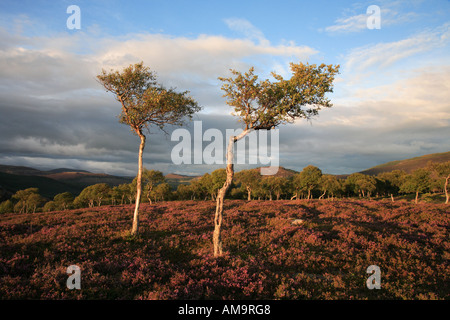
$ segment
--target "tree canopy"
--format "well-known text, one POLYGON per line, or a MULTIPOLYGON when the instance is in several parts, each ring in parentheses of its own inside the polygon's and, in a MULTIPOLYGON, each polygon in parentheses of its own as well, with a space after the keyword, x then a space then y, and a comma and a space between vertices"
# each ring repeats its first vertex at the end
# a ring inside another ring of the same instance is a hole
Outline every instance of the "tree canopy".
POLYGON ((182 125, 187 117, 192 117, 193 114, 201 109, 193 98, 189 95, 189 91, 177 92, 173 88, 167 89, 157 82, 156 74, 141 62, 134 65, 124 68, 122 72, 112 70, 108 73, 105 69, 97 78, 106 90, 113 93, 122 106, 121 112, 119 116, 119 121, 130 126, 133 131, 138 134, 145 128, 150 129, 151 124, 162 129, 167 125, 182 125))
POLYGON ((322 107, 331 107, 332 105, 325 93, 333 92, 333 81, 339 69, 339 65, 335 66, 322 64, 318 66, 314 64, 291 63, 290 68, 293 74, 291 78, 286 80, 276 73, 271 73, 276 81, 264 80, 259 80, 258 76, 254 74, 254 67, 250 68, 248 72, 242 73, 235 70, 230 70, 234 77, 218 77, 223 83, 222 88, 227 98, 227 104, 234 108, 234 113, 245 125, 245 130, 252 129, 256 130, 263 129, 269 129, 279 126, 280 124, 293 122, 296 118, 309 118, 317 114, 322 107))

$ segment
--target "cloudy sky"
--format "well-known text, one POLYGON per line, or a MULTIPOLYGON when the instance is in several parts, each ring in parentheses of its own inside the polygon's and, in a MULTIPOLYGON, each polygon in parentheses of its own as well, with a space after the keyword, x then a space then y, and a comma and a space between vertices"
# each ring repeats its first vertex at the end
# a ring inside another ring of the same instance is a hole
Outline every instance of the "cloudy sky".
MULTIPOLYGON (((339 64, 341 68, 331 97, 333 108, 324 110, 310 122, 303 120, 279 128, 279 165, 299 171, 311 163, 326 172, 338 174, 356 172, 384 162, 450 150, 450 2, 445 0, 409 1, 255 1, 251 0, 229 1, 152 1, 91 0, 87 1, 27 1, 1 0, 0 9, 0 164, 22 165, 45 169, 64 167, 121 175, 135 175, 139 140, 126 125, 118 123, 120 105, 94 78, 104 69, 120 69, 132 63, 142 61, 157 73, 159 82, 167 86, 189 91, 204 109, 193 120, 202 121, 203 130, 215 128, 223 132, 241 127, 222 97, 218 76, 228 76, 230 68, 246 71, 252 65, 262 78, 269 77, 271 70, 289 78, 289 62, 339 64), (80 7, 80 29, 69 29, 74 11, 66 11, 71 4, 80 7), (367 9, 374 5, 380 9, 380 28, 376 28, 377 13, 367 9)), ((168 136, 156 131, 148 136, 144 159, 145 167, 169 173, 201 174, 224 166, 218 165, 175 165, 170 158, 171 151, 178 142, 171 141, 170 128, 168 136)), ((192 132, 194 126, 190 123, 186 128, 192 132)))

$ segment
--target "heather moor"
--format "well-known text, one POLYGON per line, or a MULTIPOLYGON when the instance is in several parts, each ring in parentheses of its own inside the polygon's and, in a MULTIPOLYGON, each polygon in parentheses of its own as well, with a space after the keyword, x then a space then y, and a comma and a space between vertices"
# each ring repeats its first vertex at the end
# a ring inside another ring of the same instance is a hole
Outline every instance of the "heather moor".
MULTIPOLYGON (((106 4, 82 0, 73 5, 59 1, 37 1, 24 4, 6 0, 0 2, 0 283, 0 300, 172 300, 171 304, 192 300, 268 301, 268 305, 233 305, 232 313, 271 309, 269 301, 327 300, 449 300, 450 141, 448 137, 450 125, 450 1, 331 1, 238 1, 214 2, 173 0, 161 2, 138 0, 128 3, 117 1, 106 4)), ((193 314, 185 303, 178 314, 193 314)), ((209 317, 217 310, 199 307, 209 317)))
POLYGON ((448 230, 449 220, 448 207, 444 204, 416 204, 403 202, 359 200, 314 200, 247 201, 243 200, 225 201, 227 224, 223 231, 224 253, 219 259, 212 254, 211 222, 215 205, 213 201, 174 201, 142 204, 140 237, 132 237, 128 231, 134 205, 120 205, 30 214, 7 213, 1 217, 1 297, 11 299, 449 299, 448 230), (66 268, 75 264, 81 269, 81 290, 68 290, 66 268), (369 276, 365 270, 371 265, 378 265, 381 271, 381 289, 368 290, 366 283, 369 276))

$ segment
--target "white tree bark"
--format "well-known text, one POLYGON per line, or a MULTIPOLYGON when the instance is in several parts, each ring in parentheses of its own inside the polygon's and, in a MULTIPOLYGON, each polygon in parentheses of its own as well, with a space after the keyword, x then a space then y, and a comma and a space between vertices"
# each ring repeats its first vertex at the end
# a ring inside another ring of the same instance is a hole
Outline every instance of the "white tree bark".
POLYGON ((135 207, 133 221, 132 230, 131 234, 133 235, 137 235, 138 234, 139 224, 139 209, 142 190, 142 182, 143 160, 143 152, 145 145, 146 137, 141 133, 143 132, 139 132, 140 140, 141 140, 139 150, 138 169, 137 182, 137 186, 135 207))
POLYGON ((222 188, 218 192, 216 200, 216 209, 214 221, 215 226, 213 236, 214 255, 215 257, 219 256, 223 254, 223 248, 221 236, 221 231, 223 219, 223 204, 226 193, 230 187, 233 179, 234 173, 234 153, 233 151, 234 147, 234 143, 238 141, 248 134, 253 129, 249 129, 244 131, 238 136, 231 136, 228 144, 227 153, 227 164, 226 171, 227 175, 226 180, 222 188))
POLYGON ((445 186, 444 184, 444 189, 446 197, 446 202, 444 203, 448 204, 449 203, 449 199, 448 186, 450 178, 450 174, 446 177, 445 186))

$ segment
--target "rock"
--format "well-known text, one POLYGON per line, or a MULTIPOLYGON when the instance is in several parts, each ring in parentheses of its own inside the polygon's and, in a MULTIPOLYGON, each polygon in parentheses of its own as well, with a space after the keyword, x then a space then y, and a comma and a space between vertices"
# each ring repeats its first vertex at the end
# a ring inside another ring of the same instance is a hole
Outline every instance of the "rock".
POLYGON ((300 225, 304 223, 304 220, 302 219, 296 219, 292 220, 291 224, 294 225, 300 225))

